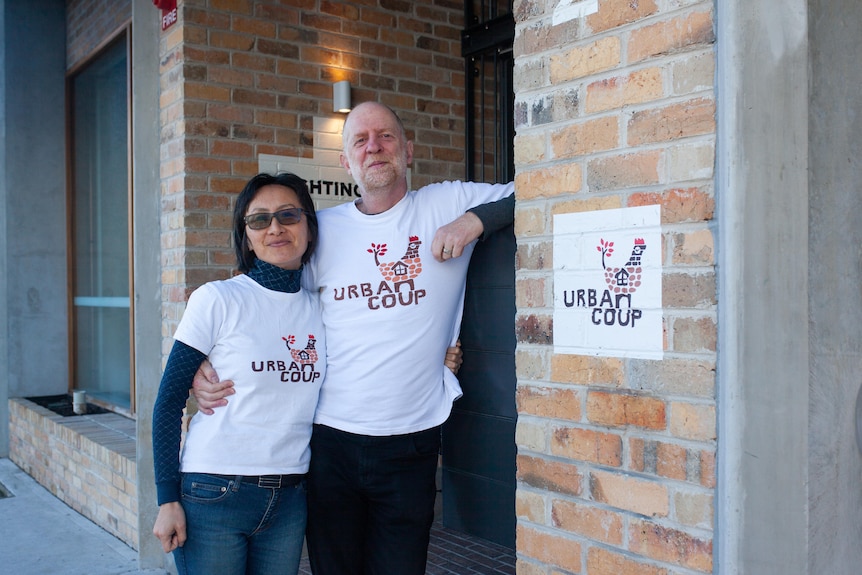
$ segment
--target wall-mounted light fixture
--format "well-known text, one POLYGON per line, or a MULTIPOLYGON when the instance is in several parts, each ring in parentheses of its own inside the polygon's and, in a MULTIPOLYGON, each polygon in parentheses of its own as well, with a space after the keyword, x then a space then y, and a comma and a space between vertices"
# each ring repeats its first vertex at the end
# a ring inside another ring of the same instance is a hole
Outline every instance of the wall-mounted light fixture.
POLYGON ((342 81, 336 82, 333 85, 333 111, 340 113, 348 113, 351 109, 351 89, 350 82, 346 80, 342 81))

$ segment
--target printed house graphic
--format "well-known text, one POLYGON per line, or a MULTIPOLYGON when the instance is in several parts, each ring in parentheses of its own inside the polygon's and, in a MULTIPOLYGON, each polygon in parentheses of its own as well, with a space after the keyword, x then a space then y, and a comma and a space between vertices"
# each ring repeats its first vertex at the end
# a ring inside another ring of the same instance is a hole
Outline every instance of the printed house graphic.
POLYGON ((391 268, 394 274, 397 276, 407 275, 408 267, 403 261, 398 261, 391 268))

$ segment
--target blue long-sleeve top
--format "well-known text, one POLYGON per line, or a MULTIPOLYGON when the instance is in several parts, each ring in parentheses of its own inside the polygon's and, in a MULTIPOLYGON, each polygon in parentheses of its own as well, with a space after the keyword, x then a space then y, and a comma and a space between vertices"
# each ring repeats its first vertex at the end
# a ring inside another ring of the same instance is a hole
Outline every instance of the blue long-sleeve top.
MULTIPOLYGON (((181 486, 180 463, 180 450, 182 415, 196 371, 208 355, 179 341, 175 341, 168 358, 153 411, 153 429, 152 433, 157 500, 159 505, 180 500, 181 486)), ((300 290, 302 270, 286 270, 256 259, 254 267, 246 274, 263 287, 275 291, 290 293, 296 293, 300 290)))
POLYGON ((514 217, 515 196, 514 193, 500 200, 480 205, 470 209, 468 211, 473 213, 482 221, 484 229, 480 239, 484 241, 492 234, 513 223, 514 217))

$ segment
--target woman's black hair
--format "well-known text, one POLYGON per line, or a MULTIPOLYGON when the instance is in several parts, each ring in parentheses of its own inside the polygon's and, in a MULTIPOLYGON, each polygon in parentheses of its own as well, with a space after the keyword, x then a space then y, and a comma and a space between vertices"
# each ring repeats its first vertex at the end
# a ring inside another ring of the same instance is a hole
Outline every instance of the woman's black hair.
POLYGON ((262 187, 270 185, 279 185, 289 188, 295 192, 298 197, 301 207, 307 220, 308 230, 308 246, 302 257, 301 263, 305 264, 310 258, 316 245, 318 236, 318 224, 314 205, 305 180, 294 174, 286 172, 275 174, 262 173, 252 177, 237 197, 233 215, 233 240, 238 270, 242 273, 247 273, 254 265, 256 257, 250 249, 246 235, 246 225, 244 219, 247 214, 248 207, 262 187))

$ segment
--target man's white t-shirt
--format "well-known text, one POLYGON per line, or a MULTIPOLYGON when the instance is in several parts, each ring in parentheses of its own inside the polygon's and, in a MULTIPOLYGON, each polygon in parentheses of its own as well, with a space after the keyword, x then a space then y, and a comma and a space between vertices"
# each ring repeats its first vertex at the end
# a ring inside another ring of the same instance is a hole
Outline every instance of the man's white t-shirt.
POLYGON ((471 207, 508 197, 513 191, 513 184, 479 184, 464 182, 442 182, 408 193, 396 206, 380 214, 364 215, 351 203, 323 210, 318 214, 320 227, 318 246, 302 278, 311 291, 319 288, 327 336, 327 373, 314 422, 357 434, 377 436, 404 434, 424 430, 443 423, 449 415, 453 401, 462 395, 457 379, 443 363, 447 347, 454 344, 459 334, 467 269, 474 243, 467 247, 462 257, 440 263, 431 256, 431 243, 438 228, 453 221, 471 207))

